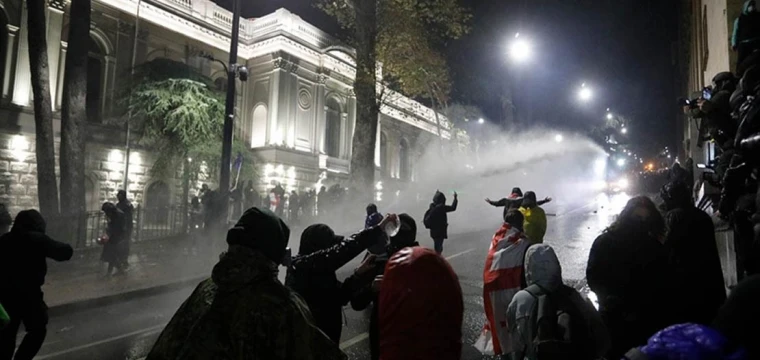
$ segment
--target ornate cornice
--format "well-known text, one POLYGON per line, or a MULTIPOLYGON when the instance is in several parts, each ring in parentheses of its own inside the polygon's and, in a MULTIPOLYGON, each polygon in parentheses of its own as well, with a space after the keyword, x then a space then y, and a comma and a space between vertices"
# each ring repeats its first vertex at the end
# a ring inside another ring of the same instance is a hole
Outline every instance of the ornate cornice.
POLYGON ((53 9, 63 12, 66 8, 66 4, 64 0, 49 0, 48 2, 48 6, 53 9))

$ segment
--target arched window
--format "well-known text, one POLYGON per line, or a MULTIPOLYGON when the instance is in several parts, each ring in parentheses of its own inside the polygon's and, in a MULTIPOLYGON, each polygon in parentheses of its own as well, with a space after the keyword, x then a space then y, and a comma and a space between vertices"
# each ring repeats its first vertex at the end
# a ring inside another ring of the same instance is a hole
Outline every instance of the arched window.
POLYGON ((266 106, 262 104, 258 104, 254 109, 252 117, 251 142, 251 146, 252 148, 265 146, 266 139, 267 125, 268 111, 266 106))
POLYGON ((410 174, 409 151, 409 146, 406 140, 402 139, 400 143, 399 150, 399 161, 400 165, 399 172, 399 178, 402 180, 410 180, 410 174))
POLYGON ((89 37, 89 55, 87 67, 87 93, 86 104, 87 118, 89 122, 98 123, 102 122, 102 96, 103 73, 104 65, 104 55, 102 49, 95 40, 89 37))
POLYGON ((381 169, 381 174, 388 174, 390 169, 389 162, 387 141, 387 137, 385 133, 381 131, 380 140, 380 154, 379 152, 380 157, 379 161, 381 169))
POLYGON ((342 117, 341 106, 335 98, 331 98, 327 100, 326 113, 325 142, 325 151, 328 156, 336 158, 339 158, 341 154, 341 119, 342 117))
POLYGON ((168 185, 164 182, 159 180, 149 185, 144 198, 145 206, 145 221, 154 224, 163 224, 167 223, 169 217, 170 203, 170 190, 168 185))

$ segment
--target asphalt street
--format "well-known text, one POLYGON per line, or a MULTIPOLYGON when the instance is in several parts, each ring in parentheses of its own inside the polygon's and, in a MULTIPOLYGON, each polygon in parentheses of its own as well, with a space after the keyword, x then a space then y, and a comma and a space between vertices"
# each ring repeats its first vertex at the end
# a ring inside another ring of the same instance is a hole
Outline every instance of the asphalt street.
MULTIPOLYGON (((50 319, 47 339, 36 359, 139 359, 145 356, 162 329, 182 302, 192 291, 191 287, 171 292, 132 300, 120 303, 62 315, 50 319)), ((563 268, 563 276, 567 283, 585 292, 585 266, 592 242, 622 208, 628 197, 620 193, 613 196, 602 195, 585 203, 564 204, 560 203, 547 205, 548 229, 545 241, 555 248, 563 268)), ((444 254, 458 275, 463 290, 465 309, 463 331, 464 346, 462 359, 480 359, 484 358, 472 345, 478 337, 485 320, 483 312, 482 279, 485 258, 491 238, 498 225, 501 209, 494 209, 494 227, 477 232, 458 233, 456 229, 450 229, 450 239, 445 243, 444 254)), ((357 312, 348 307, 344 310, 346 318, 340 346, 348 354, 350 359, 369 359, 367 333, 370 312, 357 312)), ((338 272, 339 279, 347 277, 359 263, 357 258, 338 272)), ((433 247, 432 241, 422 235, 419 239, 422 246, 433 247)), ((279 277, 284 280, 284 271, 279 277)))

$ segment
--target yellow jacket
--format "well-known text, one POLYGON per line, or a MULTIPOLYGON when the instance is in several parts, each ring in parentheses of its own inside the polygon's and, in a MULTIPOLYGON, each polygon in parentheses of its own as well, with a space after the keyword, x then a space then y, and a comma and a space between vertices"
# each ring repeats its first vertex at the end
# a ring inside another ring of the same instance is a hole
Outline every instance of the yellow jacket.
POLYGON ((524 231, 531 243, 535 244, 542 243, 547 229, 547 219, 544 211, 540 206, 536 206, 532 208, 519 207, 519 211, 524 215, 524 231))

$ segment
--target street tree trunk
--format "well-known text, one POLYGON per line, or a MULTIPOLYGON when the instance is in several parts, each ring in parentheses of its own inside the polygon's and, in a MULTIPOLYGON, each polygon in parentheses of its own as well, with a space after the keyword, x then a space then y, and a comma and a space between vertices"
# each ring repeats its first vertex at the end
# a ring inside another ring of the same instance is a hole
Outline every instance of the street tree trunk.
POLYGON ((356 20, 356 49, 357 53, 356 66, 356 77, 354 87, 357 105, 357 120, 352 142, 351 171, 351 184, 364 196, 368 197, 365 202, 370 200, 373 193, 375 165, 374 158, 378 125, 379 105, 376 86, 377 81, 376 72, 377 10, 377 0, 355 0, 354 5, 356 20))
POLYGON ((47 0, 27 0, 26 4, 28 11, 28 37, 35 123, 35 135, 39 207, 42 214, 49 219, 56 219, 59 215, 59 207, 58 188, 55 170, 55 152, 52 109, 49 79, 49 70, 47 49, 45 12, 47 0))
POLYGON ((84 181, 84 160, 85 140, 84 127, 87 120, 87 72, 88 62, 91 0, 73 0, 70 7, 69 44, 66 57, 65 80, 63 94, 61 114, 61 143, 60 160, 61 182, 61 202, 72 215, 82 214, 86 211, 84 181))

